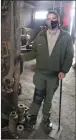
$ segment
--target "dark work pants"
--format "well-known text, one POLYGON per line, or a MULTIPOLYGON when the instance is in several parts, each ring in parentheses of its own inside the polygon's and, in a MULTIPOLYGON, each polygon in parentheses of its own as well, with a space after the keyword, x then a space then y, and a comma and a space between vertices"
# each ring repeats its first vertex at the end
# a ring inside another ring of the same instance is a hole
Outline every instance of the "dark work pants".
POLYGON ((51 109, 53 96, 57 88, 58 88, 59 82, 58 76, 56 75, 43 74, 39 72, 36 72, 34 76, 34 77, 33 81, 35 85, 35 89, 33 101, 30 107, 29 112, 31 115, 38 115, 38 112, 41 106, 42 101, 44 100, 43 106, 43 110, 42 111, 43 113, 43 117, 48 118, 50 117, 50 111, 51 109))

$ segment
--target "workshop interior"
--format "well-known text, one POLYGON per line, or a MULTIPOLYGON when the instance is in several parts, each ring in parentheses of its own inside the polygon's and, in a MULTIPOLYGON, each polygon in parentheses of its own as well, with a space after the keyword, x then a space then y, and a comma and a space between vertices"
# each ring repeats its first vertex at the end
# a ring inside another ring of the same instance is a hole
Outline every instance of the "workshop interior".
MULTIPOLYGON (((29 107, 32 101, 34 92, 34 87, 32 79, 35 71, 35 64, 36 64, 35 60, 30 61, 28 62, 24 61, 15 59, 21 54, 27 53, 32 51, 32 45, 35 38, 39 32, 45 29, 46 29, 46 24, 45 22, 47 14, 50 10, 56 10, 60 16, 60 24, 61 28, 69 32, 72 38, 73 42, 74 50, 74 54, 73 63, 70 71, 67 75, 64 81, 63 89, 62 112, 62 116, 61 123, 63 127, 63 129, 61 133, 61 136, 59 140, 74 140, 75 134, 75 127, 74 129, 75 123, 75 90, 75 82, 76 58, 75 51, 76 53, 75 43, 76 39, 75 16, 75 1, 38 1, 20 0, 22 1, 16 0, 1 0, 1 138, 4 139, 35 139, 46 138, 45 133, 44 135, 42 131, 41 128, 39 133, 37 128, 33 131, 35 132, 29 132, 27 129, 27 119, 26 119, 28 115, 29 107)), ((52 121, 58 123, 59 95, 59 90, 58 93, 55 98, 54 101, 55 105, 53 105, 53 114, 52 121)), ((40 114, 38 119, 38 123, 42 116, 40 111, 40 114)), ((51 139, 49 135, 48 137, 50 139, 51 139)))

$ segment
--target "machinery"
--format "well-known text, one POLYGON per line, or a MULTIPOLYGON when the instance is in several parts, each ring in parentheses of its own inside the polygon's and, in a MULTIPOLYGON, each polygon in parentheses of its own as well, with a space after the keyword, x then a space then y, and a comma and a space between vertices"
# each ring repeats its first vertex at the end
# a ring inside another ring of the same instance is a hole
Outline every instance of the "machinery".
POLYGON ((17 63, 16 58, 20 53, 20 32, 22 32, 18 29, 20 28, 19 26, 19 1, 18 3, 14 1, 9 2, 11 1, 4 0, 3 2, 2 0, 2 6, 1 4, 2 12, 1 18, 2 22, 1 24, 2 30, 1 34, 2 32, 1 49, 1 83, 1 105, 2 115, 1 113, 2 121, 2 128, 8 125, 9 115, 11 111, 16 110, 17 110, 18 100, 18 94, 20 94, 21 90, 21 84, 19 83, 20 77, 20 62, 18 62, 17 63), (17 11, 15 10, 18 9, 17 11), (17 16, 18 18, 16 18, 17 16))
POLYGON ((32 29, 20 26, 20 1, 16 1, 14 0, 10 1, 6 0, 3 0, 1 4, 2 15, 1 16, 1 26, 2 30, 1 33, 2 37, 1 44, 1 82, 1 119, 2 137, 3 138, 7 138, 12 137, 15 138, 14 135, 16 132, 16 136, 24 130, 24 128, 23 124, 24 124, 26 120, 25 117, 27 113, 28 108, 21 104, 20 106, 18 103, 18 95, 21 94, 22 88, 20 82, 20 75, 23 71, 23 61, 18 61, 16 58, 22 53, 29 51, 31 51, 32 47, 32 41, 35 37, 39 31, 39 30, 33 32, 35 32, 32 39, 31 37, 32 31, 32 29), (9 134, 4 134, 7 132, 9 134))

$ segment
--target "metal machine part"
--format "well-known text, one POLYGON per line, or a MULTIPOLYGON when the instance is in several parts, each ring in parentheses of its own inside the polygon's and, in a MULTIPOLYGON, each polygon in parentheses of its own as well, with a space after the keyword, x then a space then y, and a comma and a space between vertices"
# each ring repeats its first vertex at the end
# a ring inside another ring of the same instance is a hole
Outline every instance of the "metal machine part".
POLYGON ((22 32, 21 37, 21 44, 22 46, 25 45, 27 46, 29 44, 30 40, 30 38, 31 38, 26 29, 27 28, 21 28, 22 32))
POLYGON ((27 117, 29 109, 26 105, 25 108, 25 119, 27 117))
POLYGON ((8 75, 3 78, 3 83, 6 84, 7 80, 8 79, 10 83, 14 80, 11 79, 13 78, 14 68, 14 61, 15 55, 14 57, 15 53, 15 43, 14 38, 15 40, 14 35, 14 13, 13 8, 14 10, 14 4, 12 0, 11 3, 11 42, 10 55, 11 56, 10 59, 10 66, 9 70, 8 75))
POLYGON ((30 41, 31 37, 27 30, 25 29, 27 28, 21 28, 22 32, 21 37, 21 53, 22 51, 22 50, 26 50, 26 51, 30 49, 30 41))
POLYGON ((25 122, 25 105, 23 104, 18 104, 18 114, 19 118, 18 119, 20 120, 18 120, 20 124, 24 124, 25 122))
POLYGON ((8 128, 9 132, 13 134, 14 133, 16 133, 16 127, 18 120, 18 116, 16 112, 14 111, 10 113, 12 114, 9 115, 9 123, 8 128))
POLYGON ((22 125, 17 125, 17 134, 20 135, 24 132, 24 126, 22 125))
MULTIPOLYGON (((2 52, 2 60, 3 58, 2 64, 2 74, 3 72, 2 81, 2 86, 5 91, 5 93, 9 94, 13 93, 12 96, 12 101, 13 107, 14 105, 16 109, 17 108, 18 100, 18 95, 19 89, 20 85, 19 87, 20 73, 20 64, 19 60, 18 62, 15 62, 16 55, 17 57, 20 53, 20 29, 19 31, 20 27, 20 21, 19 23, 20 15, 20 10, 19 5, 20 7, 20 2, 18 1, 10 1, 10 8, 11 12, 10 10, 11 15, 10 13, 11 25, 11 35, 9 36, 10 40, 10 46, 9 53, 7 53, 7 58, 9 54, 9 63, 8 68, 7 65, 4 58, 3 59, 4 56, 2 52), (6 69, 7 67, 8 69, 6 69), (4 74, 5 71, 5 75, 4 74), (6 71, 7 70, 7 73, 6 71)), ((3 39, 2 42, 4 42, 3 39)), ((7 18, 6 19, 9 21, 7 18)), ((3 28, 2 31, 3 33, 3 28)))
POLYGON ((25 105, 23 104, 18 104, 18 111, 21 113, 23 113, 25 109, 25 105))
POLYGON ((39 32, 40 30, 41 32, 41 28, 36 29, 32 29, 24 27, 20 29, 22 30, 21 38, 21 53, 23 53, 28 52, 32 50, 32 45, 33 41, 39 32))
MULTIPOLYGON (((19 5, 20 7, 20 3, 21 2, 17 1, 12 0, 14 1, 9 1, 9 5, 7 9, 8 10, 7 14, 4 14, 4 9, 2 6, 2 17, 1 15, 2 21, 2 29, 1 34, 2 32, 1 53, 1 86, 1 105, 1 109, 2 113, 1 118, 1 127, 3 128, 7 126, 8 126, 8 122, 10 124, 10 121, 11 121, 12 121, 9 116, 10 112, 14 110, 17 110, 18 102, 18 95, 22 94, 21 93, 22 88, 20 82, 20 74, 24 71, 22 70, 23 64, 22 62, 20 66, 20 61, 16 62, 15 61, 16 55, 17 57, 20 53, 20 23, 19 19, 20 14, 20 10, 19 5)), ((9 126, 11 132, 14 132, 15 123, 14 119, 13 122, 14 126, 10 127, 12 126, 9 126), (11 128, 13 127, 13 129, 11 128)), ((3 0, 2 3, 4 3, 4 7, 7 7, 7 0, 3 0)), ((3 7, 3 4, 2 5, 3 7)))

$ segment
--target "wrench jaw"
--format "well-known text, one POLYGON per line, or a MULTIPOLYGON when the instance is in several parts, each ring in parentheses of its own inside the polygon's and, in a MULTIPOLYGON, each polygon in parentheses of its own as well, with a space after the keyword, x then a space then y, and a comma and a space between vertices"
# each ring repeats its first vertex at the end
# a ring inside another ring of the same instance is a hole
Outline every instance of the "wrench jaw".
POLYGON ((58 125, 53 123, 52 131, 49 133, 49 137, 53 139, 58 140, 60 136, 63 129, 61 125, 60 128, 60 130, 58 129, 59 127, 58 125))

